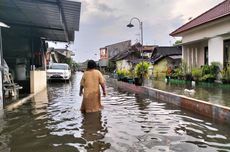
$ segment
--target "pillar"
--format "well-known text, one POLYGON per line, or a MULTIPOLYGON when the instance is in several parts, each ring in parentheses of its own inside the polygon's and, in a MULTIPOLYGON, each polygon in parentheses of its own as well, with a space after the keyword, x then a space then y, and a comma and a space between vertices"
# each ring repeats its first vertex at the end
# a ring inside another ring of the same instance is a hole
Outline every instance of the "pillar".
POLYGON ((223 65, 224 49, 223 44, 224 46, 224 42, 222 37, 218 36, 219 37, 216 37, 209 39, 208 44, 208 49, 209 49, 208 51, 209 65, 213 62, 218 62, 222 64, 220 65, 223 65))
POLYGON ((2 70, 1 70, 0 71, 0 111, 3 110, 3 91, 2 76, 2 71, 3 69, 2 68, 2 61, 3 57, 2 42, 1 27, 0 28, 0 61, 1 65, 0 66, 1 66, 0 70, 1 68, 2 70))

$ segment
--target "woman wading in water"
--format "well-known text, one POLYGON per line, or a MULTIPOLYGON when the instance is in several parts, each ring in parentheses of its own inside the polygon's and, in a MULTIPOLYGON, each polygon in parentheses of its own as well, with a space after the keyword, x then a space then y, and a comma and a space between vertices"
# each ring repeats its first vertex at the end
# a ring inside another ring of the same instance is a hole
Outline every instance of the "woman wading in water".
POLYGON ((101 87, 103 92, 103 96, 106 96, 105 85, 105 80, 102 74, 99 70, 96 69, 96 65, 95 61, 91 60, 88 61, 87 69, 84 73, 81 80, 80 87, 80 91, 79 93, 80 97, 83 93, 83 99, 81 107, 81 111, 85 113, 94 112, 100 111, 102 107, 101 102, 100 85, 101 87))

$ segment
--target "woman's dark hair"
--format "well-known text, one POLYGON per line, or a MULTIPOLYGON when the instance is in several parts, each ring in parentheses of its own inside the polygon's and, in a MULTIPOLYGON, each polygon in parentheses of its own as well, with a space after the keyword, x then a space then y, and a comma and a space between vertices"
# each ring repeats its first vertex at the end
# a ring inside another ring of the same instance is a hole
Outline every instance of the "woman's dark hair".
POLYGON ((88 63, 87 68, 90 69, 95 69, 96 67, 96 62, 92 60, 89 60, 88 63))

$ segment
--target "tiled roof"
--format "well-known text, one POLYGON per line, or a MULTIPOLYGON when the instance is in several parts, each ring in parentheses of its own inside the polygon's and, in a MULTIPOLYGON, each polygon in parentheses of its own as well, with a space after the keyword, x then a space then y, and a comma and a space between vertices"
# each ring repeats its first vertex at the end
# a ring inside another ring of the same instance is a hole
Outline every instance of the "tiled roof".
POLYGON ((153 51, 151 58, 151 62, 154 63, 155 63, 163 58, 167 57, 169 56, 182 55, 182 52, 181 47, 175 47, 177 46, 169 47, 159 46, 161 47, 156 47, 153 51))
MULTIPOLYGON (((226 0, 212 8, 199 16, 187 23, 182 26, 176 30, 169 35, 174 36, 185 31, 189 30, 193 28, 204 24, 221 18, 226 16, 230 15, 230 0, 226 0)), ((201 3, 203 3, 202 1, 201 3)))

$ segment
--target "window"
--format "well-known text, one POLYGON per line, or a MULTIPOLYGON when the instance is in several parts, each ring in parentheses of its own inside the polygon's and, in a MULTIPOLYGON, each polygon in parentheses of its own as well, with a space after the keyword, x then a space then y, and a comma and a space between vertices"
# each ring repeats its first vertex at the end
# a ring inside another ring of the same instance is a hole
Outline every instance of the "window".
POLYGON ((230 66, 230 40, 226 40, 225 42, 224 40, 224 67, 230 66))
POLYGON ((208 65, 208 47, 205 47, 204 50, 204 64, 207 65, 208 65))

